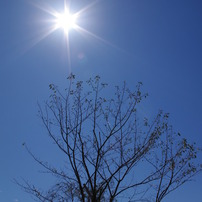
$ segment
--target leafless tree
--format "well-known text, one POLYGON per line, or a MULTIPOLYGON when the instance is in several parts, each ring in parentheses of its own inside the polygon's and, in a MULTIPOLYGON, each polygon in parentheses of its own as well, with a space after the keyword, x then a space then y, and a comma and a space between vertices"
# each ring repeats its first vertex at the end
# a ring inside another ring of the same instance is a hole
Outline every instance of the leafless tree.
POLYGON ((141 102, 148 95, 141 92, 141 83, 138 83, 135 91, 130 91, 124 82, 122 87, 116 86, 113 95, 110 91, 105 92, 107 84, 101 83, 99 75, 85 83, 80 81, 76 82, 74 74, 69 77, 69 86, 65 91, 61 91, 53 84, 49 85, 52 92, 50 99, 45 105, 43 109, 39 106, 39 115, 50 137, 60 150, 66 157, 66 163, 63 170, 57 168, 39 159, 25 146, 30 155, 47 171, 55 176, 58 182, 46 191, 42 191, 26 181, 23 183, 16 182, 27 192, 35 196, 38 201, 50 202, 83 201, 81 202, 116 201, 153 201, 160 202, 166 195, 175 190, 190 179, 201 170, 201 166, 195 163, 197 151, 195 146, 188 143, 186 139, 181 138, 179 133, 175 133, 168 122, 169 114, 159 111, 152 121, 148 121, 139 111, 139 106, 141 102))

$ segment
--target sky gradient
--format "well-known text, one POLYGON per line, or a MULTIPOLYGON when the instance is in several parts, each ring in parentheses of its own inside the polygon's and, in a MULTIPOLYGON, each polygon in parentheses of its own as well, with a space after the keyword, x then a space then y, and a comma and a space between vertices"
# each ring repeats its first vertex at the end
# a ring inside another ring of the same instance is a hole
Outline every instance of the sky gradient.
MULTIPOLYGON (((0 103, 0 197, 0 201, 7 202, 32 202, 33 199, 12 182, 13 178, 24 178, 39 185, 45 186, 52 180, 46 177, 41 180, 41 174, 37 172, 41 169, 27 153, 21 143, 26 142, 35 154, 48 161, 60 164, 61 158, 51 158, 57 153, 56 149, 49 139, 43 126, 37 115, 37 102, 43 103, 49 96, 49 84, 54 83, 62 88, 67 85, 67 77, 71 71, 82 81, 99 74, 103 81, 107 82, 112 86, 120 84, 125 80, 132 89, 138 81, 142 81, 144 85, 144 90, 150 94, 144 105, 144 113, 150 118, 161 109, 171 114, 171 121, 176 131, 180 131, 182 135, 192 142, 196 142, 198 146, 202 147, 202 83, 201 79, 202 73, 202 0, 196 0, 77 0, 71 2, 71 12, 77 12, 83 8, 87 8, 81 14, 78 19, 78 24, 90 33, 73 30, 69 31, 69 53, 63 30, 59 29, 46 36, 50 29, 52 16, 44 10, 54 9, 59 12, 63 10, 64 0, 20 0, 16 1, 10 0, 1 1, 0 6, 0 83, 1 88, 0 103), (68 53, 71 62, 68 59, 68 53)), ((180 202, 201 201, 202 176, 200 173, 193 182, 188 183, 168 196, 164 201, 180 202)), ((202 156, 197 159, 202 163, 202 156)))

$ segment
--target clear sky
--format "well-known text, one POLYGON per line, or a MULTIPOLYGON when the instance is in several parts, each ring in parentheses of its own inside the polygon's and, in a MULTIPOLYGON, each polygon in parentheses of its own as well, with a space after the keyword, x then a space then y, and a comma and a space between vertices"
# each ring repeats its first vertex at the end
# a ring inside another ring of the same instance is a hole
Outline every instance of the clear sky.
MULTIPOLYGON (((44 175, 37 172, 40 168, 26 152, 21 143, 26 142, 34 153, 43 159, 59 164, 60 159, 54 159, 56 151, 47 136, 42 124, 37 116, 37 102, 43 103, 49 96, 49 84, 54 83, 62 87, 67 84, 66 79, 71 70, 80 80, 85 80, 92 76, 101 75, 102 79, 112 85, 121 84, 125 79, 131 88, 135 87, 137 81, 143 81, 144 89, 150 94, 144 106, 145 115, 152 116, 160 109, 171 113, 171 121, 177 131, 181 132, 190 141, 197 142, 198 146, 202 146, 202 34, 202 0, 82 0, 73 0, 71 6, 71 11, 76 12, 86 7, 78 17, 78 25, 87 31, 80 32, 72 29, 69 33, 69 52, 68 52, 63 30, 59 29, 47 35, 50 30, 52 15, 46 11, 55 10, 61 13, 64 4, 64 0, 0 0, 0 7, 0 141, 0 202, 33 202, 31 198, 12 182, 13 178, 18 178, 22 177, 34 183, 45 186, 49 184, 50 179, 40 177, 44 175)), ((202 175, 198 175, 193 182, 187 184, 167 197, 164 202, 188 202, 192 201, 197 202, 202 201, 201 191, 202 187, 202 175)), ((201 155, 198 160, 202 162, 201 155)))

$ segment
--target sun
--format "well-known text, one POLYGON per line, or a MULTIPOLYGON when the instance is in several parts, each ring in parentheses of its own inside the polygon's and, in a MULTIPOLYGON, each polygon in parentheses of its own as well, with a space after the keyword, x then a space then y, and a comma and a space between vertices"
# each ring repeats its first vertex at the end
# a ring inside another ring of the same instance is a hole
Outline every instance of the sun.
POLYGON ((67 51, 66 54, 68 63, 68 67, 71 71, 71 49, 70 44, 71 40, 74 40, 74 37, 70 36, 75 34, 74 32, 70 34, 69 32, 72 30, 76 31, 80 34, 89 36, 101 42, 116 48, 121 49, 116 46, 95 34, 82 26, 81 25, 85 25, 85 22, 89 22, 87 21, 91 19, 83 18, 89 15, 85 15, 88 11, 90 9, 98 3, 100 1, 93 1, 89 4, 79 10, 75 11, 77 10, 72 11, 70 8, 70 0, 64 0, 64 5, 62 9, 63 10, 57 10, 49 5, 47 5, 40 3, 34 3, 32 4, 50 16, 46 19, 42 19, 42 22, 46 22, 47 24, 41 31, 37 38, 35 38, 30 46, 30 48, 34 46, 40 42, 59 29, 63 29, 64 33, 63 39, 65 40, 65 47, 67 51))
POLYGON ((76 14, 71 14, 66 8, 64 13, 57 13, 55 21, 55 29, 62 28, 67 35, 68 33, 72 28, 76 28, 76 21, 77 17, 76 14))

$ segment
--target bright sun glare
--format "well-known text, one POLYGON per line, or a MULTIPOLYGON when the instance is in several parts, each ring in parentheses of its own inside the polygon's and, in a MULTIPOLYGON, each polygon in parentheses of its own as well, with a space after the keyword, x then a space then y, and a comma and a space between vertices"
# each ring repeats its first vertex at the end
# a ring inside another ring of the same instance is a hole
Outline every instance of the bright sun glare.
POLYGON ((98 3, 98 1, 94 1, 85 7, 75 13, 72 14, 70 11, 70 7, 67 2, 71 2, 68 0, 64 0, 64 12, 59 12, 53 8, 44 6, 45 5, 37 5, 36 3, 36 7, 40 8, 42 10, 51 15, 51 19, 47 20, 50 24, 49 29, 37 38, 34 42, 32 46, 36 45, 38 43, 45 38, 58 29, 63 29, 65 36, 67 48, 68 66, 71 70, 71 62, 70 51, 71 53, 70 46, 69 31, 72 29, 76 30, 77 32, 85 34, 90 36, 104 43, 113 47, 117 48, 117 47, 100 37, 79 25, 79 18, 80 20, 82 16, 81 14, 86 12, 92 7, 98 3))
POLYGON ((61 13, 57 14, 56 19, 56 29, 61 28, 63 29, 66 34, 68 34, 69 30, 76 27, 76 15, 71 15, 67 10, 63 13, 61 13))

